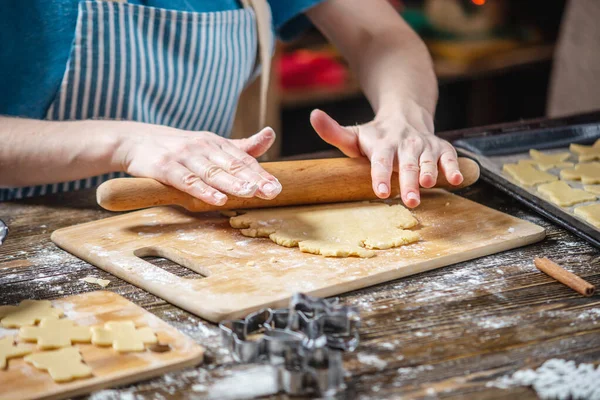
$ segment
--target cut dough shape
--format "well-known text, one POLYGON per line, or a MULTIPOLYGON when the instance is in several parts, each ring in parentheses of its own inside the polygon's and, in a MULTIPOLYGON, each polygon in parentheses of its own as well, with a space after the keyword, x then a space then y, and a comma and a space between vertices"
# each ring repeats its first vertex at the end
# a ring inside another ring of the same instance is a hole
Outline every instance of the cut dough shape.
POLYGON ((148 327, 136 329, 134 322, 130 321, 112 321, 105 323, 104 327, 92 327, 92 343, 96 345, 105 346, 112 346, 115 351, 122 352, 136 352, 145 350, 145 344, 153 344, 157 342, 156 334, 148 327))
POLYGON ((76 378, 84 378, 92 375, 92 369, 84 363, 81 355, 78 349, 74 347, 68 347, 58 350, 31 354, 25 357, 25 361, 34 365, 36 368, 48 371, 54 381, 59 382, 63 382, 70 381, 76 378))
POLYGON ((250 237, 268 237, 277 244, 286 247, 299 247, 302 252, 332 257, 346 257, 351 256, 372 257, 376 254, 372 249, 384 250, 415 242, 420 239, 418 233, 404 229, 414 227, 419 223, 408 210, 399 204, 361 202, 344 204, 253 210, 230 219, 230 226, 241 230, 242 235, 250 237))
POLYGON ((590 163, 577 164, 574 169, 568 169, 560 171, 560 175, 562 179, 576 180, 581 180, 585 184, 591 184, 600 183, 600 162, 592 162, 590 163))
POLYGON ((528 160, 520 160, 518 164, 527 164, 537 166, 540 170, 545 171, 554 168, 563 168, 572 167, 574 163, 564 162, 570 157, 570 153, 566 152, 550 154, 541 152, 534 149, 530 149, 529 153, 532 159, 528 160))
POLYGON ((34 325, 43 318, 58 318, 63 315, 62 311, 52 307, 52 303, 47 300, 24 300, 17 306, 4 306, 0 311, 1 323, 4 328, 17 328, 29 325, 34 325))
POLYGON ((579 203, 596 200, 596 196, 583 190, 571 188, 565 181, 557 181, 555 182, 543 184, 538 187, 538 191, 547 196, 554 203, 560 206, 570 206, 579 203))
POLYGON ((584 185, 584 190, 590 193, 597 194, 595 195, 600 195, 600 185, 584 185))
POLYGON ((111 281, 90 276, 80 279, 85 282, 93 284, 97 284, 102 287, 105 288, 109 285, 111 281))
POLYGON ((31 347, 20 344, 15 345, 14 338, 12 337, 5 337, 0 339, 0 370, 6 368, 8 359, 13 358, 20 357, 31 353, 31 347))
POLYGON ((71 346, 73 342, 88 343, 91 341, 91 332, 89 327, 81 326, 76 326, 74 322, 66 319, 54 319, 43 318, 38 326, 30 326, 20 327, 19 337, 27 341, 36 342, 39 349, 51 349, 71 346))
POLYGON ((591 146, 576 144, 571 144, 569 149, 570 151, 579 155, 579 162, 592 161, 600 158, 600 138, 591 146))
POLYGON ((589 205, 578 207, 574 209, 574 213, 585 220, 589 223, 599 228, 600 228, 600 204, 592 204, 594 205, 589 205))
POLYGON ((531 186, 538 184, 550 182, 558 180, 558 177, 539 170, 528 164, 505 164, 502 169, 506 172, 522 185, 531 186))

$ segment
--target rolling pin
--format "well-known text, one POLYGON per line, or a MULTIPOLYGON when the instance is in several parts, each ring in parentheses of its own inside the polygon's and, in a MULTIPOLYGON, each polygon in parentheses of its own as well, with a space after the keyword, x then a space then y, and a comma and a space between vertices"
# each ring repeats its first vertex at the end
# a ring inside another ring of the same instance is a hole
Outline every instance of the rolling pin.
MULTIPOLYGON (((244 209, 311 204, 373 200, 378 199, 372 188, 370 168, 370 162, 365 158, 336 158, 330 159, 291 161, 260 163, 264 169, 279 179, 283 189, 277 197, 271 200, 255 198, 241 198, 230 195, 226 204, 222 206, 210 205, 188 194, 150 178, 119 178, 106 181, 97 188, 97 203, 109 211, 126 211, 164 205, 177 205, 194 212, 203 212, 230 209, 244 209)), ((479 179, 479 165, 471 159, 458 158, 459 166, 464 179, 460 185, 452 186, 441 173, 434 187, 450 190, 454 190, 470 186, 479 179)), ((391 199, 399 193, 398 173, 394 171, 392 178, 391 199)))

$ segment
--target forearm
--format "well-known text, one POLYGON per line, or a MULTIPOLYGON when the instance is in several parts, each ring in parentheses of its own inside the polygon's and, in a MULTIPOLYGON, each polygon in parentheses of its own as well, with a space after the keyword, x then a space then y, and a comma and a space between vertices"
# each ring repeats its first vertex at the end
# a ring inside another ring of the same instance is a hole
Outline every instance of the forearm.
POLYGON ((112 121, 50 121, 5 117, 0 117, 0 183, 0 187, 25 186, 74 180, 120 170, 121 168, 115 161, 114 155, 119 145, 121 131, 127 123, 112 121))

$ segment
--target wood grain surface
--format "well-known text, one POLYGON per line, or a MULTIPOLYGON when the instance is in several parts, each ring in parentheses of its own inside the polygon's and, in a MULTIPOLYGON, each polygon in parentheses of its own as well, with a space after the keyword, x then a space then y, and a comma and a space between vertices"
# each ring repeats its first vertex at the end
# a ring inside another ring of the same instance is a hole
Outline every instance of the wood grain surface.
MULTIPOLYGON (((57 299, 53 301, 53 306, 64 311, 65 317, 81 326, 98 326, 110 321, 131 320, 139 327, 150 327, 156 335, 159 343, 170 347, 170 351, 160 352, 152 351, 148 349, 142 352, 128 353, 118 353, 110 347, 101 347, 90 344, 77 344, 85 363, 92 368, 93 376, 85 379, 77 379, 70 382, 56 383, 46 371, 40 370, 25 362, 23 358, 10 359, 6 370, 0 370, 0 400, 25 399, 62 399, 128 383, 140 381, 179 369, 200 364, 203 358, 204 349, 193 341, 160 319, 124 298, 114 293, 106 291, 97 291, 57 299)), ((17 331, 3 329, 0 333, 0 337, 13 336, 17 331)), ((30 345, 34 350, 36 345, 30 345)))
POLYGON ((240 317, 264 307, 282 307, 296 291, 321 296, 330 296, 536 242, 544 238, 544 229, 540 227, 470 201, 440 189, 423 192, 422 204, 413 211, 420 223, 416 230, 422 238, 420 242, 384 251, 369 259, 323 257, 280 246, 265 238, 248 238, 229 226, 228 218, 215 213, 203 214, 187 213, 180 209, 168 207, 148 209, 55 231, 51 239, 62 248, 79 257, 186 310, 213 322, 240 317), (144 256, 163 256, 200 274, 204 279, 190 279, 179 277, 140 259, 144 256))

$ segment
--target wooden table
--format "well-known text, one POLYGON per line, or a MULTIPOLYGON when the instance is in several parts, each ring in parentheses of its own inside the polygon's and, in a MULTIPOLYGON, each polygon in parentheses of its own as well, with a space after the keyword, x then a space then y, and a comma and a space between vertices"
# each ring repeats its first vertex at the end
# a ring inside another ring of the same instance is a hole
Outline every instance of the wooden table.
MULTIPOLYGON (((600 296, 584 298, 535 269, 532 261, 535 256, 548 256, 596 285, 600 285, 600 250, 552 224, 486 183, 481 182, 461 193, 466 197, 547 228, 547 239, 538 244, 421 274, 358 291, 341 297, 345 303, 360 306, 363 323, 360 348, 345 357, 349 390, 339 398, 477 398, 535 398, 534 392, 527 388, 498 389, 490 386, 490 382, 524 367, 536 367, 549 358, 561 358, 583 362, 600 362, 600 296)), ((235 393, 269 394, 270 383, 263 367, 236 365, 222 348, 216 327, 98 269, 65 253, 50 242, 50 233, 55 229, 112 215, 96 206, 92 190, 25 201, 0 204, 0 216, 11 228, 8 239, 0 249, 0 304, 15 303, 27 298, 50 299, 100 289, 96 286, 80 280, 88 275, 111 280, 108 288, 150 311, 206 346, 210 354, 205 365, 114 391, 103 391, 95 398, 108 399, 134 394, 147 398, 203 398, 210 387, 215 398, 235 398, 235 393)), ((182 267, 166 267, 176 273, 190 273, 182 267)), ((539 120, 527 126, 546 124, 539 120)), ((489 132, 502 129, 494 126, 489 132)))

